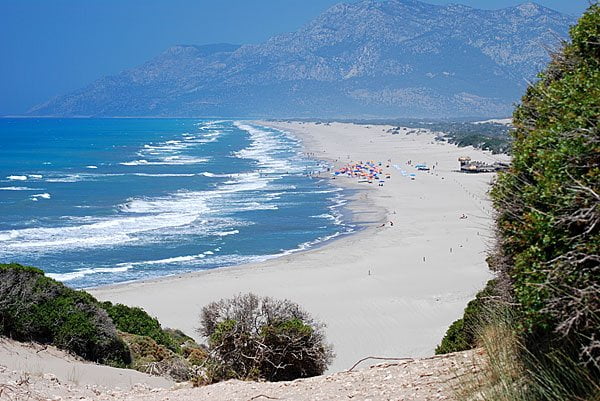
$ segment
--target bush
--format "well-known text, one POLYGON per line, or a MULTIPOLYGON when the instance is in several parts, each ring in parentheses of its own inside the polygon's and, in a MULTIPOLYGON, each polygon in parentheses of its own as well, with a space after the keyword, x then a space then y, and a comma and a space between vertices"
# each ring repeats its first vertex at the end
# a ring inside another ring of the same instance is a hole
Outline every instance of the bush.
POLYGON ((477 334, 481 326, 486 324, 489 315, 500 295, 498 289, 498 279, 492 279, 487 283, 485 288, 476 294, 476 298, 468 303, 462 318, 455 321, 448 329, 440 344, 435 351, 436 354, 442 354, 467 350, 477 347, 477 334))
MULTIPOLYGON (((147 314, 143 309, 136 307, 131 307, 121 304, 113 304, 110 302, 102 302, 101 306, 108 314, 114 323, 117 329, 123 332, 152 338, 157 343, 165 346, 172 351, 179 353, 181 348, 177 342, 179 340, 172 337, 169 331, 163 330, 158 320, 147 314)), ((180 333, 185 336, 181 331, 180 333)))
POLYGON ((199 333, 208 338, 210 362, 207 366, 207 382, 213 382, 229 378, 248 379, 262 379, 271 381, 290 380, 322 374, 330 363, 333 357, 332 347, 326 343, 322 324, 316 322, 296 304, 288 300, 277 300, 267 297, 260 298, 253 294, 245 294, 211 303, 202 309, 199 333))
POLYGON ((151 337, 138 335, 127 333, 119 333, 128 345, 131 351, 133 360, 132 364, 132 368, 145 373, 163 376, 167 376, 177 381, 186 381, 195 377, 196 373, 195 366, 203 364, 206 360, 207 352, 199 346, 184 348, 181 354, 174 352, 165 346, 158 343, 151 337))
POLYGON ((75 291, 54 280, 44 276, 41 270, 16 264, 0 264, 0 334, 21 341, 34 341, 46 344, 51 344, 92 361, 118 366, 125 366, 132 362, 128 347, 119 337, 113 322, 92 296, 82 291, 75 291))
POLYGON ((187 335, 180 330, 176 329, 167 328, 162 330, 168 335, 169 335, 173 342, 178 345, 182 347, 186 346, 188 344, 194 345, 198 346, 193 338, 187 335))
POLYGON ((500 246, 497 258, 503 260, 502 269, 511 278, 514 295, 521 313, 519 324, 529 351, 537 353, 538 359, 559 352, 572 356, 599 374, 600 367, 600 231, 600 5, 594 3, 571 30, 572 43, 556 54, 538 82, 529 87, 514 115, 515 126, 512 167, 508 172, 500 174, 492 192, 493 201, 498 212, 497 225, 500 246))

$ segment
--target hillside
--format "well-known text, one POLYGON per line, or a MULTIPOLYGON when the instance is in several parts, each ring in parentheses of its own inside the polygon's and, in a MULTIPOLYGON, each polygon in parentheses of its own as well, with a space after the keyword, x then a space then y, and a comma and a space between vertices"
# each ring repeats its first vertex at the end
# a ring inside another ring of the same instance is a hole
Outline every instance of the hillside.
POLYGON ((297 31, 276 36, 261 44, 240 46, 223 44, 203 46, 175 46, 141 66, 96 81, 84 88, 34 107, 28 112, 32 115, 89 116, 170 116, 351 117, 413 117, 506 116, 526 86, 549 60, 548 49, 556 47, 575 19, 533 3, 497 10, 481 10, 459 5, 439 6, 412 0, 366 0, 355 3, 342 3, 332 7, 297 31))
POLYGON ((394 361, 370 367, 368 361, 352 372, 344 372, 287 382, 247 382, 232 380, 202 387, 192 388, 190 384, 172 386, 166 380, 142 375, 138 372, 95 365, 78 361, 54 348, 41 350, 32 345, 30 351, 23 345, 2 339, 0 355, 10 353, 19 355, 20 360, 12 360, 13 364, 24 363, 24 367, 36 365, 40 373, 18 369, 13 366, 7 368, 4 357, 0 363, 0 399, 19 400, 78 400, 82 399, 105 400, 186 400, 237 401, 278 399, 283 400, 339 400, 360 399, 381 400, 400 399, 408 401, 443 400, 455 400, 455 389, 461 385, 461 374, 479 372, 481 357, 478 352, 472 351, 416 360, 394 361), (60 374, 56 365, 61 357, 69 367, 62 369, 64 375, 60 374), (41 374, 50 371, 55 374, 41 374))

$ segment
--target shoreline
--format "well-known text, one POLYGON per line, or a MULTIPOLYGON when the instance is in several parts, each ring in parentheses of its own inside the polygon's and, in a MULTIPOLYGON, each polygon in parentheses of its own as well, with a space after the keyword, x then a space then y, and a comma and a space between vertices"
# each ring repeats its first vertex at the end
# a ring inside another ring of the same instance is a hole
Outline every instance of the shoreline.
MULTIPOLYGON (((129 287, 136 284, 148 284, 165 281, 183 279, 190 277, 201 276, 210 272, 224 269, 251 268, 267 262, 304 253, 309 253, 334 244, 338 241, 342 241, 347 237, 359 235, 376 224, 381 224, 389 212, 375 204, 361 207, 359 198, 362 191, 368 191, 369 187, 362 186, 354 182, 341 181, 334 184, 328 183, 332 188, 338 187, 346 191, 352 192, 348 197, 344 197, 347 203, 339 207, 344 218, 349 214, 349 218, 344 220, 345 224, 354 226, 352 232, 339 232, 334 237, 319 241, 305 249, 299 249, 298 247, 318 240, 319 238, 299 244, 297 248, 289 249, 277 254, 265 255, 265 259, 261 261, 215 267, 200 270, 142 279, 114 283, 90 287, 84 287, 79 289, 90 292, 117 289, 124 287, 129 287), (359 219, 358 215, 367 213, 375 214, 374 220, 359 219), (377 212, 373 213, 373 209, 377 209, 377 212)), ((304 153, 314 147, 305 142, 306 138, 300 132, 292 132, 283 129, 301 142, 304 153)), ((339 165, 336 160, 328 158, 326 154, 316 156, 305 156, 314 160, 327 163, 335 168, 339 165)), ((256 120, 242 121, 243 122, 278 129, 282 129, 266 121, 256 120)), ((317 179, 330 180, 329 173, 325 172, 326 176, 317 179)))
POLYGON ((327 340, 333 343, 337 356, 329 371, 346 369, 359 359, 369 355, 394 357, 405 356, 417 357, 430 355, 450 323, 461 315, 466 304, 491 276, 485 263, 486 239, 492 221, 485 213, 490 203, 484 198, 490 175, 466 175, 452 172, 459 154, 466 153, 483 160, 498 159, 482 151, 433 141, 433 133, 394 135, 384 132, 390 127, 347 124, 282 123, 255 122, 289 132, 301 141, 304 151, 337 167, 348 160, 385 160, 392 158, 394 164, 405 167, 405 160, 440 162, 437 172, 419 174, 414 182, 395 171, 384 187, 370 186, 342 177, 333 185, 357 190, 343 207, 352 210, 354 220, 370 221, 357 232, 324 241, 322 245, 276 257, 265 261, 94 288, 89 290, 96 298, 142 307, 166 326, 178 328, 197 338, 196 329, 201 308, 209 302, 244 292, 289 299, 298 303, 318 320, 326 324, 327 340), (377 222, 388 222, 394 219, 394 226, 379 227, 377 222), (458 215, 467 212, 469 219, 459 220, 458 215))

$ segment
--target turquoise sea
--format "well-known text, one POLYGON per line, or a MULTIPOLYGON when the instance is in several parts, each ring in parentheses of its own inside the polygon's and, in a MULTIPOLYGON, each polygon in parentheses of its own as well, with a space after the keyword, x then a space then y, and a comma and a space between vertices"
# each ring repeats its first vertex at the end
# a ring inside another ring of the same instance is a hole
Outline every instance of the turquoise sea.
POLYGON ((311 177, 311 173, 325 170, 326 166, 303 155, 299 142, 288 133, 246 122, 199 119, 0 119, 0 263, 17 262, 42 268, 50 276, 76 288, 82 288, 157 277, 263 260, 312 247, 355 229, 344 216, 345 191, 332 185, 330 181, 311 177))

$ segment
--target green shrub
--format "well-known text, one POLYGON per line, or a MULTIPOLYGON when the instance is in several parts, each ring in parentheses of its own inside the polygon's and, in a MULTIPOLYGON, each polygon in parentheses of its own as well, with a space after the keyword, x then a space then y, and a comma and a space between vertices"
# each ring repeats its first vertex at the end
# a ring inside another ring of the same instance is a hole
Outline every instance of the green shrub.
POLYGON ((162 330, 171 338, 174 343, 180 346, 184 346, 187 344, 196 344, 194 339, 183 332, 181 330, 177 329, 175 329, 167 328, 162 330))
POLYGON ((485 324, 490 313, 493 308, 495 303, 499 296, 498 288, 498 279, 492 279, 487 283, 485 288, 476 294, 476 298, 468 303, 462 318, 455 321, 448 329, 440 344, 435 351, 436 354, 442 354, 467 350, 477 347, 477 334, 481 326, 485 324))
POLYGON ((288 300, 280 301, 268 297, 260 298, 252 294, 246 294, 212 303, 203 308, 201 315, 201 325, 199 332, 208 339, 209 349, 209 359, 202 382, 213 382, 231 378, 246 379, 261 379, 273 381, 293 379, 318 375, 323 373, 332 359, 333 355, 330 345, 326 344, 322 325, 316 322, 296 304, 288 300))
POLYGON ((518 336, 520 358, 526 378, 529 388, 539 388, 539 393, 526 399, 544 400, 567 399, 600 399, 600 363, 600 156, 600 5, 595 1, 570 31, 572 41, 556 54, 537 82, 528 88, 513 116, 514 127, 513 158, 510 170, 499 175, 491 193, 497 213, 496 223, 498 238, 498 246, 493 256, 501 273, 510 279, 515 311, 514 327, 518 336))
POLYGON ((0 334, 21 341, 34 341, 46 344, 51 344, 92 361, 119 366, 127 366, 131 361, 129 350, 125 343, 120 339, 113 323, 107 314, 92 296, 82 291, 75 291, 54 280, 44 276, 42 270, 17 264, 0 264, 0 334))
POLYGON ((534 85, 530 86, 514 114, 515 138, 513 145, 513 158, 511 170, 500 175, 491 193, 498 213, 497 224, 500 245, 498 259, 503 259, 502 268, 511 279, 514 295, 523 316, 519 322, 530 350, 541 348, 540 353, 560 351, 572 355, 598 371, 600 367, 600 284, 600 174, 600 7, 597 3, 592 5, 571 30, 572 43, 566 45, 563 51, 554 55, 553 60, 534 85))
MULTIPOLYGON (((131 307, 121 304, 113 304, 107 301, 101 303, 102 308, 106 310, 118 330, 124 332, 152 338, 157 343, 165 346, 171 350, 177 353, 181 351, 176 339, 171 336, 170 332, 163 330, 158 320, 147 314, 143 309, 136 307, 131 307)), ((184 335, 182 332, 178 332, 184 335)))
POLYGON ((133 360, 132 364, 132 368, 145 373, 163 376, 167 376, 177 381, 186 381, 192 379, 195 375, 194 365, 198 365, 202 363, 200 353, 195 354, 191 352, 180 354, 174 352, 165 346, 158 343, 151 337, 121 332, 120 334, 130 348, 133 360))

